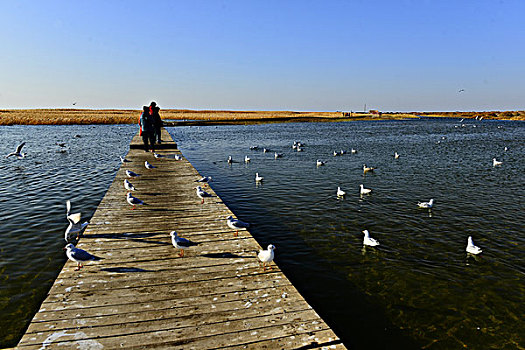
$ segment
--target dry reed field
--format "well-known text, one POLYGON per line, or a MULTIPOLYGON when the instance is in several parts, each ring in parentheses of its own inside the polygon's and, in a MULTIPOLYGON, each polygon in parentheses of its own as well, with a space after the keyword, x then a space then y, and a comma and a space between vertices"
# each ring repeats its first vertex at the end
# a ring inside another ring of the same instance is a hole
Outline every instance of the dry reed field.
MULTIPOLYGON (((210 122, 238 123, 251 122, 262 122, 311 121, 324 121, 369 120, 400 119, 413 118, 417 115, 442 117, 474 118, 481 115, 486 119, 525 120, 525 111, 491 112, 464 112, 402 113, 383 113, 381 116, 363 113, 354 113, 350 116, 343 116, 341 112, 309 112, 287 111, 243 111, 209 110, 167 109, 161 111, 162 120, 184 120, 199 121, 203 123, 210 122)), ((141 110, 115 110, 111 109, 103 110, 81 109, 22 109, 20 110, 0 110, 0 125, 57 125, 80 124, 131 124, 138 123, 141 110)))

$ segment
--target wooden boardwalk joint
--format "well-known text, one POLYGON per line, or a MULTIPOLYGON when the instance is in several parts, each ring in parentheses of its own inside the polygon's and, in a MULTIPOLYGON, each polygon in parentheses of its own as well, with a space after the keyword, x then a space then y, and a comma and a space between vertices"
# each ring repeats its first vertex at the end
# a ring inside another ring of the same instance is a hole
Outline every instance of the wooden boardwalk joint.
MULTIPOLYGON (((182 155, 168 133, 163 129, 164 147, 158 152, 167 157, 155 159, 152 154, 141 149, 142 139, 137 135, 133 138, 127 158, 132 162, 123 164, 92 218, 91 223, 76 246, 104 259, 86 264, 80 271, 74 271, 76 264, 68 260, 17 347, 23 349, 76 348, 80 349, 149 348, 182 349, 345 349, 341 341, 304 299, 276 265, 264 273, 255 254, 261 248, 246 229, 240 230, 237 238, 226 223, 226 217, 234 215, 218 197, 206 198, 203 205, 194 190, 200 175, 186 159, 175 161, 173 156, 182 155), (148 204, 133 210, 127 202, 123 181, 126 177, 125 170, 131 170, 142 175, 130 180, 138 190, 132 194, 148 204), (180 236, 200 244, 187 249, 182 259, 172 245, 169 233, 175 229, 180 236), (158 168, 149 170, 143 164, 147 160, 158 168)), ((216 195, 208 186, 207 191, 216 195)))

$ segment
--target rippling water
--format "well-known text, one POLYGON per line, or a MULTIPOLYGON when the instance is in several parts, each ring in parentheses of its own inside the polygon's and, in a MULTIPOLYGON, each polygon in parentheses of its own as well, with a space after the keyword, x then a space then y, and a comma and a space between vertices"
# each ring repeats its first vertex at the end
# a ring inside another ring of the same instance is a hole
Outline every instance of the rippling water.
POLYGON ((416 348, 445 349, 465 347, 474 348, 525 348, 525 264, 525 240, 523 200, 525 196, 525 124, 521 122, 491 121, 460 123, 445 119, 376 122, 300 123, 262 125, 171 128, 171 132, 185 155, 202 174, 214 177, 212 186, 239 218, 254 224, 251 230, 262 245, 275 244, 278 263, 307 299, 348 344, 363 348, 416 348), (469 234, 484 251, 480 256, 468 258, 464 248, 469 234), (377 248, 362 249, 362 232, 365 228, 382 244, 377 248), (418 209, 416 203, 434 198, 436 207, 431 211, 418 209), (294 139, 305 143, 304 152, 294 152, 291 147, 294 139), (359 197, 359 184, 374 190, 370 196, 359 197), (362 167, 364 163, 378 168, 374 174, 363 175, 362 167), (338 185, 348 193, 342 201, 335 196, 338 185), (255 171, 266 178, 260 187, 254 183, 255 171), (249 146, 268 147, 272 152, 250 151, 249 146), (502 167, 492 167, 493 157, 503 161, 502 167), (331 153, 343 149, 349 153, 335 158, 331 153), (316 159, 327 160, 326 166, 316 167, 316 159), (228 165, 226 160, 230 154, 238 162, 228 165), (274 151, 284 153, 283 158, 274 159, 274 151), (243 162, 245 154, 253 159, 248 165, 243 162), (393 159, 394 152, 400 153, 400 159, 393 159), (350 154, 352 147, 358 154, 350 154))
POLYGON ((15 346, 24 330, 44 299, 55 278, 65 262, 65 255, 62 249, 65 244, 64 233, 68 223, 65 217, 65 201, 71 199, 73 212, 81 212, 84 219, 89 219, 111 183, 120 165, 119 155, 126 154, 132 137, 136 131, 135 125, 115 126, 0 126, 2 140, 0 150, 0 347, 15 346), (27 142, 22 151, 28 152, 27 158, 20 160, 3 157, 11 152, 23 141, 27 142), (66 143, 63 148, 55 143, 66 143))

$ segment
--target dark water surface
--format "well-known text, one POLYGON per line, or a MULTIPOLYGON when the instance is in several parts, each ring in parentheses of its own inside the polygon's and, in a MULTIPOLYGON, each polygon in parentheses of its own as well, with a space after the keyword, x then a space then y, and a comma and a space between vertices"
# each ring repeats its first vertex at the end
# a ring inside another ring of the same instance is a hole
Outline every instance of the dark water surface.
MULTIPOLYGON (((202 174, 213 176, 212 186, 238 217, 253 224, 251 231, 263 247, 272 242, 277 246, 276 261, 305 297, 349 345, 359 349, 382 348, 402 349, 426 347, 431 349, 486 348, 508 349, 525 348, 525 228, 524 224, 525 166, 525 124, 521 122, 486 121, 461 124, 448 120, 413 120, 389 122, 298 123, 242 126, 182 127, 169 129, 184 154, 202 174), (467 257, 465 246, 469 234, 484 251, 479 257, 467 257), (361 232, 365 228, 381 243, 380 247, 363 249, 361 232), (435 198, 435 207, 431 212, 417 208, 416 202, 435 198), (296 152, 290 147, 295 139, 305 143, 304 152, 296 152), (361 183, 374 191, 371 195, 361 198, 358 191, 361 183), (374 174, 362 175, 363 163, 378 168, 374 174), (338 185, 348 192, 342 201, 334 196, 338 185), (266 178, 261 186, 254 184, 255 171, 266 178), (273 152, 249 151, 252 145, 269 148, 273 152), (349 152, 335 158, 331 152, 343 149, 349 152), (495 168, 491 162, 494 156, 504 164, 495 168), (316 167, 316 159, 327 160, 326 166, 316 167), (230 165, 226 161, 229 154, 238 162, 230 165), (253 159, 248 165, 243 162, 245 154, 253 159), (274 150, 284 155, 274 160, 274 150), (397 160, 392 156, 396 151, 401 155, 397 160)), ((65 200, 71 199, 74 212, 82 212, 84 219, 90 217, 112 181, 120 164, 118 156, 126 153, 136 126, 23 126, 1 127, 0 170, 0 347, 15 346, 64 263, 65 200), (20 161, 2 158, 24 140, 28 158, 20 161), (66 153, 55 143, 66 142, 66 153)))
POLYGON ((406 121, 326 123, 299 123, 243 126, 185 127, 169 129, 182 152, 202 174, 213 177, 212 187, 239 218, 253 224, 251 231, 263 247, 270 243, 277 246, 276 261, 307 299, 349 345, 359 348, 408 348, 455 349, 466 347, 476 349, 509 349, 525 347, 525 234, 523 201, 525 197, 525 123, 519 122, 491 121, 460 123, 450 120, 412 120, 406 121), (484 250, 478 257, 468 256, 465 250, 468 235, 484 250), (363 249, 362 241, 364 228, 381 243, 380 247, 363 249), (434 198, 436 207, 431 211, 418 209, 416 203, 434 198), (304 152, 295 152, 291 147, 294 140, 305 142, 304 152), (373 190, 371 195, 362 197, 358 194, 360 183, 373 190), (363 175, 362 167, 364 163, 378 168, 374 174, 363 175), (348 193, 344 199, 337 199, 335 194, 338 185, 348 193), (258 187, 253 178, 257 172, 266 179, 258 187), (492 167, 493 157, 503 161, 502 167, 492 167), (332 151, 347 150, 346 155, 334 157, 332 151), (316 167, 316 159, 327 160, 326 166, 316 167), (230 165, 225 161, 230 154, 236 162, 230 165), (284 154, 282 158, 274 159, 274 151, 284 154), (249 165, 243 162, 245 154, 251 158, 249 165), (250 151, 249 146, 259 146, 259 151, 250 151), (393 159, 394 152, 400 153, 400 159, 393 159), (271 152, 263 153, 262 147, 270 148, 271 152), (358 154, 350 154, 353 147, 358 154))
POLYGON ((28 324, 39 307, 64 264, 66 257, 62 249, 65 245, 64 232, 68 225, 65 215, 67 198, 71 200, 73 213, 81 212, 83 220, 90 218, 109 187, 120 165, 119 155, 126 155, 132 137, 136 132, 135 125, 103 126, 0 126, 2 141, 0 146, 0 348, 16 345, 28 324), (20 160, 4 158, 23 141, 27 142, 22 151, 28 153, 27 158, 20 160), (57 143, 65 142, 65 147, 58 147, 57 143))

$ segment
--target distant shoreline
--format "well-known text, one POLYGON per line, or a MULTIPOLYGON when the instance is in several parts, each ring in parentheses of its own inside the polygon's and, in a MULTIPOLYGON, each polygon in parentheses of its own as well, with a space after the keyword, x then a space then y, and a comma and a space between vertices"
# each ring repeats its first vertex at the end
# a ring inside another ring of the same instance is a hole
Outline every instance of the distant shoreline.
MULTIPOLYGON (((243 111, 209 110, 166 109, 161 111, 161 116, 168 126, 198 125, 239 124, 298 122, 324 122, 366 120, 395 120, 424 117, 438 117, 493 120, 525 120, 525 111, 464 112, 424 112, 402 113, 389 112, 385 113, 344 112, 309 112, 287 111, 243 111)), ((113 110, 69 109, 10 109, 8 110, 0 110, 0 125, 77 125, 100 124, 137 124, 141 110, 113 110)))

